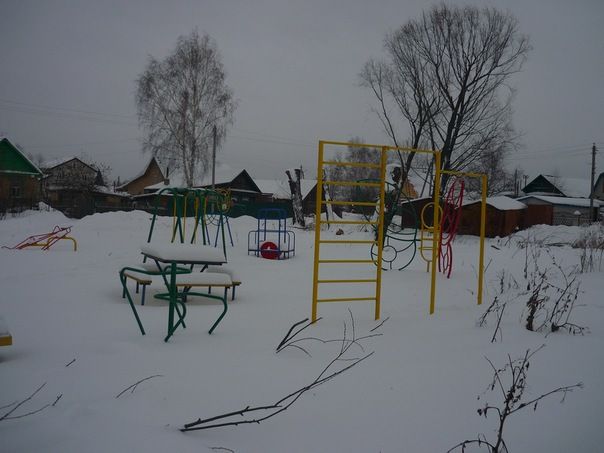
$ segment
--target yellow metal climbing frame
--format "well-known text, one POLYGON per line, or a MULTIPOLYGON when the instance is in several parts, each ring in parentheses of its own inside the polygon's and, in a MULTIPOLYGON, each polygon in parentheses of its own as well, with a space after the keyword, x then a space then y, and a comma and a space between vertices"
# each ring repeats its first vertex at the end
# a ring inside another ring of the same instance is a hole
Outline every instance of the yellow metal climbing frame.
MULTIPOLYGON (((421 150, 378 145, 329 141, 320 141, 318 149, 317 182, 315 220, 315 232, 312 303, 312 322, 317 320, 318 303, 368 301, 375 302, 375 319, 380 319, 382 257, 384 234, 383 228, 384 214, 386 165, 388 151, 427 153, 434 155, 436 172, 435 176, 434 199, 436 205, 440 195, 440 151, 421 150), (378 233, 376 240, 355 240, 321 239, 322 224, 359 225, 370 225, 376 227, 378 233), (333 219, 325 220, 321 218, 322 207, 329 204, 345 206, 349 205, 375 207, 378 214, 377 219, 369 220, 339 220, 333 219), (372 162, 355 162, 336 160, 324 160, 325 145, 352 147, 362 147, 375 150, 380 153, 379 164, 372 162), (379 197, 377 201, 323 200, 323 186, 373 187, 379 189, 379 197), (377 245, 377 259, 364 259, 322 258, 321 246, 325 244, 338 245, 363 245, 370 246, 377 245), (335 167, 333 166, 379 169, 380 179, 374 182, 335 180, 324 179, 324 167, 335 167), (351 279, 338 278, 326 279, 321 277, 320 272, 323 265, 355 265, 363 264, 372 266, 375 271, 375 278, 351 279), (319 287, 326 284, 371 284, 374 288, 374 295, 366 297, 337 297, 325 298, 319 297, 319 287)), ((432 257, 437 255, 439 228, 438 210, 434 210, 434 229, 432 243, 432 257)), ((431 285, 430 312, 434 311, 436 271, 432 265, 431 285)))
POLYGON ((435 233, 436 231, 434 225, 430 225, 429 219, 427 215, 430 209, 438 209, 438 217, 442 216, 442 209, 439 204, 435 204, 435 202, 430 202, 423 207, 420 217, 421 224, 420 233, 420 244, 419 249, 421 257, 427 264, 426 270, 430 271, 430 264, 434 261, 434 256, 432 253, 434 240, 441 241, 435 233))

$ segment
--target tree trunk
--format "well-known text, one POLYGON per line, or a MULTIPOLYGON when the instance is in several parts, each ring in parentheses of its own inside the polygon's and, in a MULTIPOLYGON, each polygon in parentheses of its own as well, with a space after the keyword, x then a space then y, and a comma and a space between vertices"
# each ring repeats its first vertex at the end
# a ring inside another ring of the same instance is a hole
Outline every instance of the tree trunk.
POLYGON ((295 181, 292 177, 291 173, 288 169, 286 173, 288 177, 290 189, 292 195, 293 215, 293 220, 294 224, 298 224, 303 227, 305 227, 305 223, 302 204, 302 200, 300 178, 300 170, 295 168, 295 181))

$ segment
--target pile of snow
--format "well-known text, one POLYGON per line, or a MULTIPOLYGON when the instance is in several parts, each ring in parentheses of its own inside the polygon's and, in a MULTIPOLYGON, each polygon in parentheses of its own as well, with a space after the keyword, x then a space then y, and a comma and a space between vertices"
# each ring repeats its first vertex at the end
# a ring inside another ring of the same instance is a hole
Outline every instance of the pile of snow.
MULTIPOLYGON (((600 379, 604 372, 604 285, 601 273, 578 275, 582 286, 572 320, 591 329, 587 336, 572 336, 564 332, 548 335, 525 331, 521 319, 526 300, 522 294, 510 302, 501 323, 502 340, 491 344, 494 324, 481 328, 475 324, 495 295, 503 269, 523 285, 524 254, 513 240, 503 244, 487 239, 484 305, 476 306, 478 239, 469 236, 454 244, 452 278, 437 275, 436 314, 428 314, 430 279, 419 253, 407 270, 382 273, 381 320, 375 321, 373 302, 319 304, 320 321, 299 335, 300 343, 277 354, 275 349, 292 324, 311 315, 314 232, 296 230, 296 257, 281 261, 260 259, 247 253, 248 232, 258 225, 254 218, 229 219, 235 246, 227 248, 229 265, 243 281, 225 317, 211 336, 206 333, 222 309, 220 302, 193 298, 187 303, 187 329, 179 329, 166 344, 167 306, 152 296, 163 291, 160 282, 148 287, 145 306, 136 305, 148 334, 141 336, 129 305, 122 298, 118 270, 141 261, 139 245, 146 238, 151 215, 138 211, 96 214, 76 221, 56 212, 30 212, 27 216, 0 221, 0 245, 13 245, 29 235, 51 231, 54 225, 72 225, 72 235, 78 242, 78 252, 73 252, 70 243, 58 243, 49 251, 0 249, 0 311, 13 337, 13 346, 0 348, 0 417, 46 382, 45 386, 12 415, 26 414, 51 404, 40 412, 17 419, 0 421, 0 450, 26 452, 49 451, 72 452, 145 451, 210 452, 228 449, 237 452, 352 452, 445 451, 461 441, 482 433, 491 440, 497 420, 478 416, 476 410, 485 403, 501 404, 497 393, 485 392, 493 376, 486 357, 498 366, 544 344, 548 345, 532 359, 526 396, 535 397, 560 386, 584 382, 585 389, 569 394, 562 406, 555 397, 542 401, 535 412, 530 408, 512 415, 504 436, 510 451, 600 452, 602 437, 599 419, 604 402, 600 379), (253 406, 270 404, 313 381, 338 353, 343 343, 312 340, 336 340, 353 334, 348 307, 354 317, 355 338, 370 335, 353 348, 351 358, 374 354, 348 371, 307 392, 291 408, 261 423, 182 434, 179 429, 187 422, 253 406)), ((352 278, 357 272, 356 265, 324 265, 320 268, 326 278, 352 278)), ((569 247, 554 247, 549 251, 565 267, 579 263, 578 251, 569 247)), ((528 232, 537 236, 577 236, 579 227, 539 227, 528 232)), ((369 257, 368 246, 352 243, 339 250, 346 257, 369 257)), ((371 286, 331 284, 333 294, 371 292, 371 286)), ((171 218, 158 220, 158 237, 169 237, 171 218)), ((346 239, 370 239, 373 233, 349 229, 346 239)), ((324 239, 343 239, 330 229, 321 233, 324 239)), ((322 258, 329 258, 330 249, 321 247, 322 258)))

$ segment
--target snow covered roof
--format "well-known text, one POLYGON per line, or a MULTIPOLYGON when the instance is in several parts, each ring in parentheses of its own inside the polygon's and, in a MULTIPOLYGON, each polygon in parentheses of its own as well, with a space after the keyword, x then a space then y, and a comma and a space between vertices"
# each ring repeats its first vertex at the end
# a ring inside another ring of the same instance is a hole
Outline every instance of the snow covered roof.
MULTIPOLYGON (((288 180, 254 180, 257 185, 260 189, 262 193, 271 194, 277 199, 291 199, 291 192, 288 180)), ((310 179, 300 179, 302 198, 305 198, 316 185, 318 180, 310 179)))
POLYGON ((159 163, 155 157, 151 157, 146 166, 144 166, 143 170, 138 174, 117 187, 118 190, 125 187, 126 186, 137 179, 140 178, 145 175, 145 174, 153 162, 155 160, 159 167, 162 174, 163 176, 163 172, 159 163))
MULTIPOLYGON (((561 192, 562 192, 563 196, 574 198, 589 198, 591 191, 591 182, 589 179, 581 178, 574 178, 540 174, 531 180, 527 187, 534 183, 540 176, 544 179, 561 192)), ((524 192, 528 195, 530 194, 550 196, 553 194, 549 191, 532 191, 530 192, 524 192)))
MULTIPOLYGON (((43 173, 39 167, 35 164, 32 161, 19 146, 14 143, 10 138, 4 135, 0 135, 0 141, 5 140, 15 149, 20 153, 23 158, 41 175, 43 174, 43 173)), ((12 173, 11 171, 5 171, 5 173, 12 173)), ((19 171, 15 171, 14 173, 22 173, 19 171)))
POLYGON ((590 180, 581 178, 574 178, 560 177, 555 179, 557 183, 556 185, 567 197, 582 198, 587 198, 590 196, 591 190, 590 188, 591 184, 590 180))
POLYGON ((55 159, 45 162, 42 164, 42 168, 46 169, 50 169, 56 167, 72 160, 77 158, 74 156, 70 156, 68 157, 64 157, 55 159))
MULTIPOLYGON (((564 197, 554 196, 532 195, 528 195, 517 199, 521 201, 531 198, 534 198, 552 204, 571 206, 580 207, 589 207, 590 203, 590 199, 588 198, 564 197)), ((593 199, 593 207, 601 207, 604 203, 600 201, 593 199)))
MULTIPOLYGON (((513 199, 506 196, 495 196, 491 197, 487 197, 486 201, 487 205, 491 206, 500 211, 515 210, 526 209, 527 207, 525 204, 513 199)), ((468 205, 481 202, 481 200, 467 200, 463 202, 462 206, 468 205)))
MULTIPOLYGON (((167 185, 161 182, 145 187, 145 190, 158 190, 170 187, 179 188, 183 188, 187 187, 183 172, 180 170, 176 170, 166 177, 170 181, 167 185)), ((224 184, 229 183, 245 170, 241 169, 234 169, 227 165, 221 164, 216 167, 215 172, 215 184, 224 184)), ((203 178, 194 182, 193 187, 201 187, 210 186, 212 183, 211 169, 203 178)))

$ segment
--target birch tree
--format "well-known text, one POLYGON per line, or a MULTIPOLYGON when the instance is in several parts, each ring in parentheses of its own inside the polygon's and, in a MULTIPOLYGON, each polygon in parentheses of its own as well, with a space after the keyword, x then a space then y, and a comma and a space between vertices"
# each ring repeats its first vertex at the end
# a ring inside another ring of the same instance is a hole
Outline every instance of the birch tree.
POLYGON ((162 61, 150 56, 147 66, 137 81, 136 101, 138 113, 139 123, 147 134, 143 145, 145 151, 150 151, 153 155, 170 162, 173 166, 182 170, 187 186, 193 186, 195 181, 204 176, 212 166, 212 150, 214 143, 218 149, 223 142, 228 128, 232 123, 236 104, 232 91, 226 83, 226 75, 216 43, 208 34, 201 35, 195 30, 190 35, 179 37, 174 51, 162 61))

